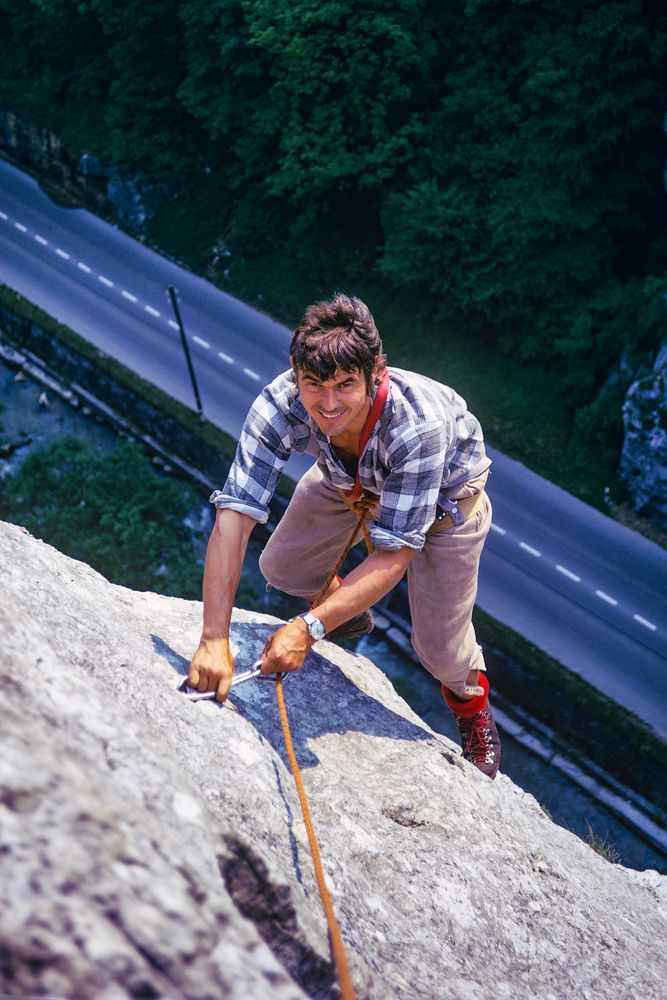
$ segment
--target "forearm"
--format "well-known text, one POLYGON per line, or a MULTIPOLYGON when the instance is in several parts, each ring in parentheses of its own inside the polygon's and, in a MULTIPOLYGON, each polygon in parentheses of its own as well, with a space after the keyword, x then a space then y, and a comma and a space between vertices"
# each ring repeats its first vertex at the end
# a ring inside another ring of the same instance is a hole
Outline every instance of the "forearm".
POLYGON ((397 584, 405 572, 415 551, 408 547, 395 551, 377 549, 349 574, 345 578, 342 584, 329 596, 319 604, 311 609, 313 614, 323 622, 327 633, 378 602, 397 584))
POLYGON ((256 522, 252 518, 232 510, 219 510, 216 514, 216 521, 209 540, 203 578, 203 600, 204 606, 202 640, 228 639, 232 612, 250 534, 256 522))

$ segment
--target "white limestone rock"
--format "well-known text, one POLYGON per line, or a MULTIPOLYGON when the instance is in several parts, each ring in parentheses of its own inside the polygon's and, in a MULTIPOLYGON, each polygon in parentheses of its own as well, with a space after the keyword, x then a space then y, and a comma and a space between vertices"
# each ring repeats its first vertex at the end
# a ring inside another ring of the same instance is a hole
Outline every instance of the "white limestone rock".
POLYGON ((631 384, 623 406, 624 438, 620 464, 620 476, 631 495, 634 508, 652 518, 658 525, 667 528, 667 344, 658 353, 653 369, 631 384))
MULTIPOLYGON (((0 992, 114 1000, 134 997, 256 1000, 337 996, 326 933, 296 793, 285 760, 273 682, 256 680, 238 687, 224 707, 209 702, 189 703, 175 688, 200 635, 201 605, 112 586, 88 567, 63 556, 13 525, 0 525, 3 595, 0 610, 0 992)), ((371 662, 322 642, 302 670, 284 683, 293 736, 359 998, 426 1000, 436 998, 662 998, 667 977, 665 879, 654 872, 640 877, 605 861, 573 835, 551 823, 533 800, 502 775, 493 783, 458 757, 458 750, 418 719, 371 662)), ((234 626, 238 668, 246 669, 259 653, 274 619, 237 611, 234 626)))

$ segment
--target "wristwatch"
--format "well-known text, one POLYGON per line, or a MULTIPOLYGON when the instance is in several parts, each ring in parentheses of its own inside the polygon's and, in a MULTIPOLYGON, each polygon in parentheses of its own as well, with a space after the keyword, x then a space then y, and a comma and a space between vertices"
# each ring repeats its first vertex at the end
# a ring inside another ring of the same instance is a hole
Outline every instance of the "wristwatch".
POLYGON ((325 634, 325 628, 322 621, 309 612, 307 612, 297 616, 303 619, 306 624, 310 637, 317 641, 324 638, 325 634))

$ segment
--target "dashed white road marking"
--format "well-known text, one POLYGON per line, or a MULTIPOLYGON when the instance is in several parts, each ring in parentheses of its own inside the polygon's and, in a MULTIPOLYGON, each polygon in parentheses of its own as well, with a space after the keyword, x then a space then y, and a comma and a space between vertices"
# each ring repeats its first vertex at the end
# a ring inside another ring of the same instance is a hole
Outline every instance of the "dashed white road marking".
POLYGON ((559 564, 556 565, 556 570, 568 578, 575 582, 581 582, 581 577, 580 577, 565 567, 559 564))
POLYGON ((602 591, 596 589, 595 593, 597 597, 609 604, 613 606, 618 606, 618 601, 609 595, 602 591))
MULTIPOLYGON (((581 578, 576 574, 558 563, 555 570, 575 582, 581 582, 581 578)), ((635 613, 632 618, 644 627, 652 631, 656 631, 657 627, 654 623, 635 613)), ((601 590, 596 590, 595 594, 599 599, 612 606, 618 606, 618 601, 601 590)), ((519 545, 522 549, 537 558, 541 557, 541 552, 525 542, 521 541, 519 545)), ((244 366, 243 373, 255 381, 261 381, 261 376, 251 369, 244 366)), ((98 275, 98 280, 105 286, 110 288, 115 287, 114 282, 103 275, 98 275)), ((234 364, 234 359, 225 353, 219 351, 217 356, 227 364, 234 364)), ((506 535, 506 529, 492 522, 490 529, 500 535, 506 535)), ((210 349, 210 344, 198 336, 193 336, 193 341, 206 349, 210 349)), ((121 293, 126 299, 134 303, 138 301, 138 297, 123 289, 121 293)), ((144 310, 154 317, 159 317, 161 312, 146 304, 144 310)), ((57 246, 55 253, 63 259, 69 260, 71 255, 57 246)), ((34 240, 43 246, 49 246, 48 241, 39 234, 35 234, 34 240)), ((92 269, 82 262, 78 262, 77 267, 85 273, 90 274, 92 269)), ((15 229, 23 233, 27 233, 27 227, 21 223, 14 222, 15 229)), ((167 324, 172 328, 178 330, 178 324, 170 319, 167 324)), ((6 213, 0 211, 0 219, 7 221, 8 217, 6 213)))
MULTIPOLYGON (((580 583, 582 578, 558 563, 555 570, 575 582, 580 583)), ((633 619, 644 627, 652 631, 657 631, 657 625, 638 614, 634 614, 633 619)), ((595 593, 598 598, 612 606, 618 606, 618 601, 601 590, 596 590, 595 593)), ((519 544, 520 548, 537 558, 541 557, 541 552, 521 540, 519 544)), ((244 366, 243 373, 255 381, 261 381, 261 376, 251 369, 244 366)), ((98 280, 105 286, 110 288, 115 287, 114 282, 103 275, 98 275, 98 280)), ((197 336, 193 336, 193 341, 206 349, 210 349, 210 343, 197 336)), ((134 303, 138 302, 138 297, 123 289, 121 293, 126 299, 134 303)), ((223 352, 217 352, 219 357, 227 364, 234 364, 234 359, 223 352)), ((161 312, 146 304, 143 309, 154 317, 159 317, 161 312)), ((57 246, 55 253, 63 259, 70 260, 70 254, 57 246)), ((493 522, 490 529, 501 535, 506 535, 506 530, 493 522)), ((78 262, 76 266, 86 274, 92 273, 92 269, 82 262, 78 262)), ((35 234, 34 240, 43 246, 49 246, 48 241, 39 234, 35 234)), ((28 228, 21 223, 15 222, 14 227, 22 233, 28 233, 28 228)), ((167 324, 172 328, 178 330, 178 324, 170 319, 167 324)), ((8 215, 0 210, 0 219, 8 222, 8 215)))

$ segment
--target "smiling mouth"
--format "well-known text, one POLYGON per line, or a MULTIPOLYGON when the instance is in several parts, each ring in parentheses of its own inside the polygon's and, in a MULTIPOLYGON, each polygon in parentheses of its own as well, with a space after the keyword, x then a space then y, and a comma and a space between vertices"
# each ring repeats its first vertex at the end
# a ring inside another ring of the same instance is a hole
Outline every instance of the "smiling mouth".
POLYGON ((319 416, 326 421, 333 421, 337 419, 343 415, 346 410, 342 409, 331 414, 324 413, 323 411, 318 411, 319 416))

